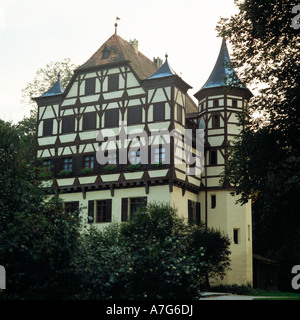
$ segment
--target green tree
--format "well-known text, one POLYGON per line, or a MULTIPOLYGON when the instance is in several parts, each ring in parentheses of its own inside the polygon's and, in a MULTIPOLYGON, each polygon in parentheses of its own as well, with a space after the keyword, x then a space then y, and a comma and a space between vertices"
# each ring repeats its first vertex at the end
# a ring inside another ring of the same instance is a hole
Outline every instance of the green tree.
POLYGON ((36 178, 36 169, 27 154, 30 148, 29 137, 32 133, 28 128, 28 122, 23 128, 23 124, 14 125, 0 120, 0 186, 0 264, 6 268, 7 276, 7 289, 0 294, 0 299, 58 299, 70 297, 76 290, 74 289, 76 272, 73 271, 73 260, 79 239, 79 218, 75 215, 66 215, 60 202, 55 199, 48 199, 44 189, 40 185, 36 178))
POLYGON ((228 268, 229 243, 225 237, 223 238, 212 230, 206 233, 204 229, 186 223, 183 219, 178 217, 175 210, 166 204, 150 203, 147 208, 136 213, 129 221, 118 224, 114 224, 100 232, 94 229, 89 230, 86 234, 79 252, 82 256, 77 258, 78 270, 84 270, 81 280, 83 288, 87 288, 82 297, 87 298, 104 299, 195 299, 199 297, 200 282, 204 279, 206 273, 201 273, 203 267, 208 266, 213 270, 212 264, 223 265, 217 272, 218 265, 214 271, 214 275, 222 275, 226 268, 228 268), (211 246, 222 242, 224 248, 211 254, 210 250, 211 246))
POLYGON ((241 79, 247 86, 262 84, 262 88, 256 96, 250 100, 248 117, 241 119, 242 129, 241 135, 232 148, 225 172, 224 183, 229 182, 235 187, 236 193, 240 195, 240 202, 254 201, 253 219, 254 231, 254 249, 257 253, 264 254, 281 262, 281 272, 280 279, 286 279, 285 283, 281 283, 283 289, 290 289, 289 276, 292 266, 298 263, 300 258, 300 220, 297 196, 300 190, 299 119, 300 89, 300 71, 299 56, 300 42, 299 32, 291 27, 292 8, 297 2, 286 0, 246 0, 236 2, 239 12, 228 20, 222 18, 217 28, 219 34, 229 40, 233 49, 232 58, 233 66, 239 69, 241 79), (266 116, 258 118, 252 116, 260 113, 266 116))
POLYGON ((60 81, 65 88, 73 75, 73 72, 78 66, 72 62, 71 62, 70 58, 66 58, 61 61, 51 62, 44 67, 37 70, 35 78, 29 83, 27 83, 26 87, 22 90, 22 94, 23 102, 27 104, 31 105, 35 107, 36 103, 31 99, 40 96, 44 93, 57 81, 57 76, 60 72, 60 81))

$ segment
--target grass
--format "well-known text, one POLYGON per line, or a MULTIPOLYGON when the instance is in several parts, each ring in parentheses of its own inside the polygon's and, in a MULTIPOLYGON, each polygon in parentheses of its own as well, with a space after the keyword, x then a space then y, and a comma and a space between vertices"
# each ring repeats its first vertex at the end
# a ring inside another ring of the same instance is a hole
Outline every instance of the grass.
POLYGON ((289 292, 273 291, 265 291, 258 289, 254 289, 249 285, 241 285, 243 286, 235 285, 221 285, 216 287, 211 288, 211 291, 218 292, 223 292, 235 294, 240 295, 256 296, 258 297, 253 299, 256 300, 300 300, 300 293, 289 292))
POLYGON ((254 300, 300 300, 300 294, 298 293, 287 292, 275 291, 262 291, 253 295, 255 296, 259 296, 258 298, 254 298, 254 300))

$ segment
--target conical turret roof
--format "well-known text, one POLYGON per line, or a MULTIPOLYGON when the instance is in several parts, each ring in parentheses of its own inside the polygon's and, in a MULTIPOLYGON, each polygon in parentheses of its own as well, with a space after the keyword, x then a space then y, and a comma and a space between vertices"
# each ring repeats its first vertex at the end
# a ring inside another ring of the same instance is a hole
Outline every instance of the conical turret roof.
POLYGON ((165 77, 172 76, 176 75, 175 71, 171 68, 168 62, 168 56, 166 53, 166 59, 163 65, 151 76, 147 79, 152 79, 161 78, 165 77))
POLYGON ((58 72, 58 79, 50 89, 41 96, 42 97, 47 97, 52 96, 59 95, 63 93, 65 89, 61 83, 60 80, 60 75, 58 72))
POLYGON ((238 78, 234 70, 230 67, 231 63, 225 39, 223 39, 220 51, 216 63, 212 72, 210 76, 204 85, 201 89, 220 87, 228 85, 227 83, 228 79, 234 79, 234 86, 237 87, 246 88, 238 78))

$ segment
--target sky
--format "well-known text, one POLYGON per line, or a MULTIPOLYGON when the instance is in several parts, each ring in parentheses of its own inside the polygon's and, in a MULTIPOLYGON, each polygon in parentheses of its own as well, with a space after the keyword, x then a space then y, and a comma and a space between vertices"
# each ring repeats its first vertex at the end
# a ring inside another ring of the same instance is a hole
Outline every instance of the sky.
POLYGON ((238 12, 233 0, 117 0, 0 0, 0 119, 15 123, 29 115, 32 107, 22 102, 22 89, 34 79, 37 70, 44 67, 51 62, 61 61, 65 58, 70 58, 73 63, 80 65, 90 58, 99 47, 113 34, 116 17, 121 18, 118 22, 118 35, 126 40, 137 39, 139 43, 139 50, 149 58, 158 57, 164 60, 167 52, 169 62, 173 70, 192 87, 188 93, 192 96, 201 88, 208 78, 215 64, 221 45, 221 39, 217 37, 216 26, 221 17, 227 18, 238 12))

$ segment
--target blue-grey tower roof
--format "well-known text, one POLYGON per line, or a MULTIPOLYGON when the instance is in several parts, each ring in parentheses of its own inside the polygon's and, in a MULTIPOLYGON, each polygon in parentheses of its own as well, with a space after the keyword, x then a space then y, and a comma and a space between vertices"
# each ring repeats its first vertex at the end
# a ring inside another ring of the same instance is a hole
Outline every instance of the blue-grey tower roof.
POLYGON ((240 87, 245 88, 245 87, 238 78, 236 74, 233 69, 233 68, 230 67, 231 63, 226 43, 225 39, 223 39, 220 51, 216 63, 212 72, 210 76, 202 88, 203 89, 217 87, 226 86, 228 80, 234 79, 234 86, 236 87, 240 87))
POLYGON ((168 62, 168 56, 166 53, 166 59, 163 65, 151 76, 147 79, 153 79, 165 77, 172 76, 176 75, 175 71, 171 68, 168 62))
POLYGON ((60 73, 58 73, 58 79, 50 89, 41 96, 42 97, 47 97, 51 96, 60 95, 64 92, 65 88, 63 86, 60 81, 60 73))

